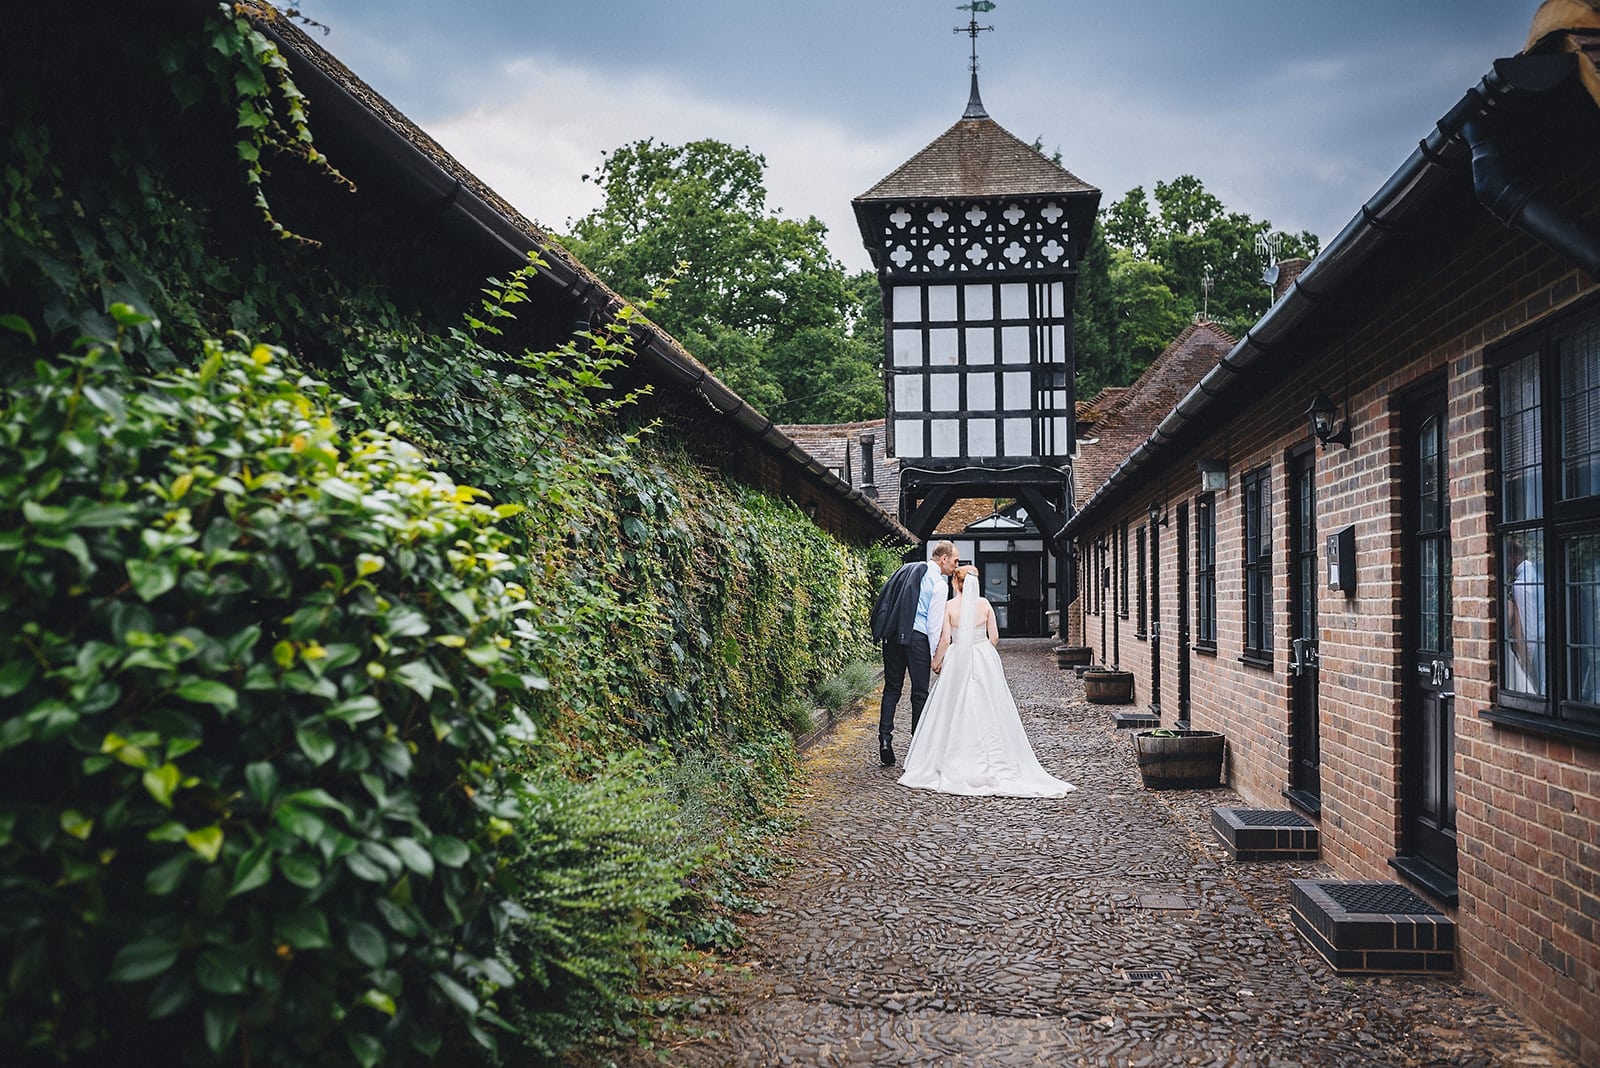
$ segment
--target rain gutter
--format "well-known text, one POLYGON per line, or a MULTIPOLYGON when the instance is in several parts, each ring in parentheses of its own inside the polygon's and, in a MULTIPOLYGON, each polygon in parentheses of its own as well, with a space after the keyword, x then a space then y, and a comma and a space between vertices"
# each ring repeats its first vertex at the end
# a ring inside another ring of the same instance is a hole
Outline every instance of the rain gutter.
MULTIPOLYGON (((330 116, 382 167, 403 177, 409 186, 424 193, 429 209, 468 241, 521 267, 532 253, 541 255, 537 271, 596 313, 612 315, 625 301, 559 255, 543 255, 550 250, 420 149, 406 135, 350 93, 346 86, 306 55, 271 23, 257 20, 255 26, 273 39, 283 53, 297 61, 293 75, 326 122, 330 116)), ((700 395, 711 409, 768 448, 801 467, 829 493, 852 505, 888 536, 910 544, 917 538, 873 500, 835 474, 691 357, 677 348, 657 328, 647 327, 634 335, 643 359, 675 382, 700 395)))
POLYGON ((1505 99, 1517 93, 1548 91, 1568 81, 1577 71, 1577 56, 1562 54, 1512 57, 1495 61, 1490 71, 1449 110, 1412 154, 1300 275, 1286 292, 1111 474, 1069 520, 1060 535, 1066 539, 1078 535, 1088 523, 1084 519, 1133 481, 1138 472, 1177 445, 1218 400, 1238 390, 1236 380, 1290 339, 1301 325, 1403 230, 1437 190, 1455 180, 1470 165, 1476 192, 1484 206, 1509 226, 1533 236, 1593 276, 1600 276, 1600 241, 1589 228, 1538 197, 1504 163, 1493 137, 1493 114, 1505 99))

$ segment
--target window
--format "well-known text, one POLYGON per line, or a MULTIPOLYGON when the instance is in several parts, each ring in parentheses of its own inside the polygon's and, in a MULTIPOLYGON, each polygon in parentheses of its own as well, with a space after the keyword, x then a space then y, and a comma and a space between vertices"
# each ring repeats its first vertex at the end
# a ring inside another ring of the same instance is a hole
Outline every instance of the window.
POLYGON ((1195 555, 1196 561, 1195 577, 1196 587, 1196 628, 1195 643, 1197 648, 1215 652, 1217 643, 1215 494, 1204 494, 1197 498, 1195 527, 1196 547, 1195 555))
POLYGON ((1513 345, 1495 370, 1498 423, 1498 527, 1501 639, 1497 707, 1489 716, 1591 737, 1600 736, 1600 318, 1560 322, 1513 345))
POLYGON ((1118 607, 1119 615, 1124 619, 1129 618, 1129 554, 1128 525, 1125 520, 1121 525, 1120 532, 1119 603, 1118 607))
POLYGON ((1244 560, 1245 614, 1244 659, 1270 661, 1272 649, 1272 536, 1271 532, 1270 467, 1262 467, 1244 475, 1241 481, 1244 504, 1244 560))
POLYGON ((1146 527, 1140 527, 1136 533, 1137 563, 1137 610, 1135 636, 1143 639, 1147 634, 1147 607, 1148 601, 1146 551, 1146 527))

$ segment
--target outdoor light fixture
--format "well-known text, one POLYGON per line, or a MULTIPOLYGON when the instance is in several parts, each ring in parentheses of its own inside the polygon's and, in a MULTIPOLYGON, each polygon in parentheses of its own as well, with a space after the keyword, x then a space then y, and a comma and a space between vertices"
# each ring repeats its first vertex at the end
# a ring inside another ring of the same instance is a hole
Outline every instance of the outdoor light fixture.
POLYGON ((1213 492, 1227 489, 1228 483, 1228 466, 1226 460, 1218 459, 1200 459, 1197 464, 1197 469, 1201 477, 1201 488, 1203 492, 1213 492))
POLYGON ((1163 510, 1159 501, 1152 500, 1148 507, 1149 522, 1153 526, 1164 522, 1163 515, 1163 510))
POLYGON ((1333 402, 1319 390, 1310 403, 1305 413, 1308 418, 1312 435, 1320 442, 1324 449, 1332 443, 1347 448, 1351 445, 1351 435, 1348 420, 1342 423, 1336 421, 1337 409, 1333 402))

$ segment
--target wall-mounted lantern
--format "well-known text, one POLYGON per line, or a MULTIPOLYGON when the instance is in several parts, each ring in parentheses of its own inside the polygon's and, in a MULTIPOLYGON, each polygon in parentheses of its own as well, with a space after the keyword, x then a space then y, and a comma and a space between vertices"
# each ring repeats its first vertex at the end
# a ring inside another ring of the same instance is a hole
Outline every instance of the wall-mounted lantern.
POLYGON ((1332 443, 1347 448, 1351 445, 1351 433, 1348 419, 1341 423, 1337 421, 1337 410, 1335 404, 1322 392, 1318 391, 1310 403, 1305 413, 1309 421, 1311 433, 1321 444, 1324 449, 1332 443))

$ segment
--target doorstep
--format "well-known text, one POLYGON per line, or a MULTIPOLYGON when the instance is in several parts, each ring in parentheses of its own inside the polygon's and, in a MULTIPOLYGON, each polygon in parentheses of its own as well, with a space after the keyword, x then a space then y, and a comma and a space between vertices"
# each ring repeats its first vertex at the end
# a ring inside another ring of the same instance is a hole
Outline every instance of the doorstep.
POLYGON ((1236 861, 1307 860, 1317 859, 1320 854, 1320 839, 1318 827, 1299 813, 1286 810, 1257 810, 1218 806, 1212 809, 1212 826, 1236 861))
POLYGON ((1293 879, 1291 883, 1291 917, 1295 926, 1339 975, 1427 974, 1452 976, 1456 969, 1455 922, 1400 884, 1380 882, 1348 882, 1293 879))

